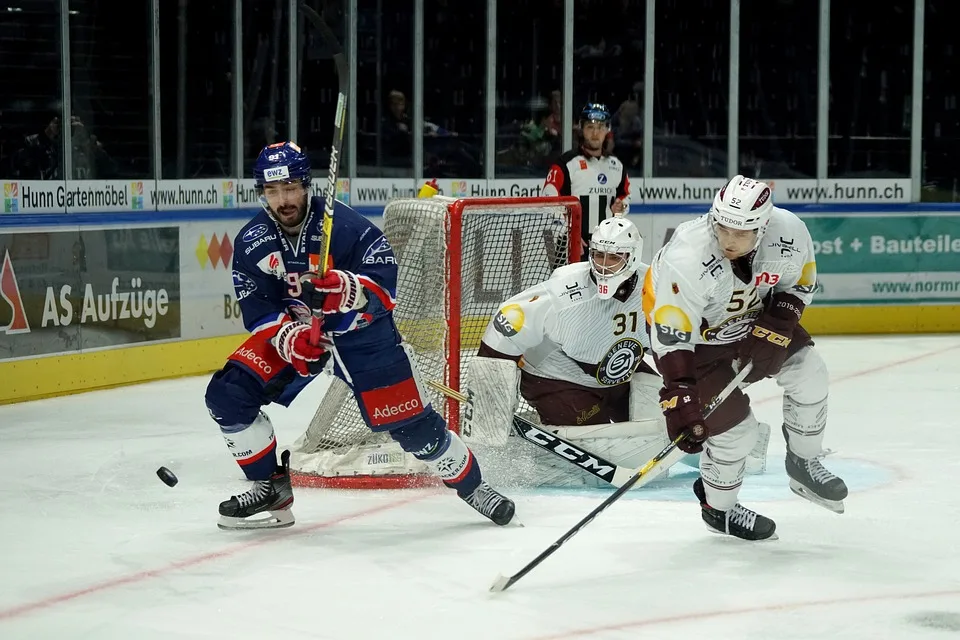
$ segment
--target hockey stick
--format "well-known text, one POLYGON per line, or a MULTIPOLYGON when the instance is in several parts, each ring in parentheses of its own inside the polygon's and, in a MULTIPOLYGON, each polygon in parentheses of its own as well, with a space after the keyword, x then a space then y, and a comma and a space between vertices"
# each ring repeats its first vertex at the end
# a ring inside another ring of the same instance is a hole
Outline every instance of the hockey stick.
MULTIPOLYGON (((338 77, 339 96, 335 115, 333 140, 330 152, 329 167, 323 214, 320 259, 319 265, 311 265, 322 277, 326 272, 329 259, 331 237, 333 228, 334 204, 347 106, 348 81, 348 68, 341 45, 332 31, 319 14, 304 3, 300 3, 300 9, 331 49, 338 77)), ((311 326, 311 342, 315 345, 319 345, 322 321, 322 314, 314 311, 311 326)))
MULTIPOLYGON (((489 590, 493 592, 503 592, 530 572, 597 517, 601 512, 620 498, 655 467, 673 454, 680 458, 683 452, 676 447, 686 435, 681 434, 645 465, 628 481, 573 527, 518 572, 508 577, 499 575, 489 590)), ((704 411, 704 419, 712 414, 720 405, 744 380, 752 368, 752 364, 747 363, 731 381, 707 406, 704 411)))

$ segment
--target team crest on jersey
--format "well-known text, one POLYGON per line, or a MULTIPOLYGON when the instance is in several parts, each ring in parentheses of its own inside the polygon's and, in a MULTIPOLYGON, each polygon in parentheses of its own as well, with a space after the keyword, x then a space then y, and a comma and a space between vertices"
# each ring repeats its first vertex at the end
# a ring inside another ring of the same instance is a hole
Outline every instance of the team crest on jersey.
POLYGON ((634 338, 624 338, 615 343, 601 360, 597 367, 596 378, 599 383, 606 386, 614 386, 628 381, 643 358, 644 349, 640 341, 634 338))
POLYGON ((391 247, 385 236, 382 236, 368 248, 363 257, 362 264, 397 264, 394 256, 390 255, 391 247))
POLYGON ((760 314, 762 310, 758 308, 727 319, 718 326, 705 329, 702 332, 702 336, 705 341, 716 344, 728 344, 737 342, 746 336, 750 332, 755 320, 760 314))
POLYGON ((280 252, 274 251, 269 254, 257 262, 257 266, 263 273, 277 277, 282 279, 286 271, 280 252))
POLYGON ((295 298, 284 298, 283 301, 286 305, 288 312, 295 320, 304 321, 310 321, 312 314, 310 308, 302 301, 295 298))

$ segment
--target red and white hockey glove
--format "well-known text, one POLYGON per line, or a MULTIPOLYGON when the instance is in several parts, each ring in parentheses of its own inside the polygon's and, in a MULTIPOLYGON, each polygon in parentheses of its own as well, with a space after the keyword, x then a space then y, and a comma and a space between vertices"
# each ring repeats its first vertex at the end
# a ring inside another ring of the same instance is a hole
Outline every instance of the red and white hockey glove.
POLYGON ((291 321, 282 325, 275 338, 276 349, 283 360, 291 364, 300 376, 316 375, 322 371, 321 359, 327 350, 323 341, 318 345, 311 344, 310 338, 312 325, 297 321, 291 321))
POLYGON ((364 308, 368 302, 358 275, 350 272, 338 270, 329 270, 322 276, 315 276, 311 281, 317 296, 314 297, 315 303, 311 305, 314 309, 326 314, 345 313, 364 308))
POLYGON ((687 436, 677 444, 678 448, 688 453, 694 454, 701 452, 703 448, 702 444, 709 436, 709 432, 705 422, 698 392, 695 387, 681 383, 666 383, 660 392, 661 408, 665 417, 668 435, 671 440, 675 440, 682 432, 687 436))

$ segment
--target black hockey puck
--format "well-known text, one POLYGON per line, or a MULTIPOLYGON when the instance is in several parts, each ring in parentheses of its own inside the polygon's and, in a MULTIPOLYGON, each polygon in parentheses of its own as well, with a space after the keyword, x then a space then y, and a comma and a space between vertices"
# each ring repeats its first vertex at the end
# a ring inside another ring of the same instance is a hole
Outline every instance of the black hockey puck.
POLYGON ((161 466, 156 473, 160 480, 170 487, 174 487, 178 483, 178 479, 174 473, 165 467, 161 466))

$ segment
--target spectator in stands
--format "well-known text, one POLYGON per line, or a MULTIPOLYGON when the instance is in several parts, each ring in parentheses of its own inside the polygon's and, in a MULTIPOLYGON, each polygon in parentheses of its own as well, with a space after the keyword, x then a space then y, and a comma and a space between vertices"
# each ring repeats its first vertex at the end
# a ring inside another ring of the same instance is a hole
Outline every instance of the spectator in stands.
POLYGON ((409 115, 406 110, 406 99, 404 93, 398 90, 391 90, 388 95, 388 113, 384 119, 382 130, 382 138, 385 152, 391 159, 391 165, 400 159, 407 163, 412 155, 412 143, 411 136, 412 132, 409 115))
POLYGON ((613 129, 615 147, 619 156, 627 167, 638 167, 642 161, 643 123, 640 113, 640 107, 635 98, 631 97, 624 101, 618 108, 614 116, 613 129))
MULTIPOLYGON (((42 131, 24 137, 22 147, 13 154, 12 167, 13 177, 24 179, 64 179, 61 159, 60 116, 54 116, 42 131)), ((81 180, 106 179, 116 177, 117 173, 116 166, 95 135, 91 134, 78 116, 71 116, 72 152, 73 175, 69 178, 81 180)))

